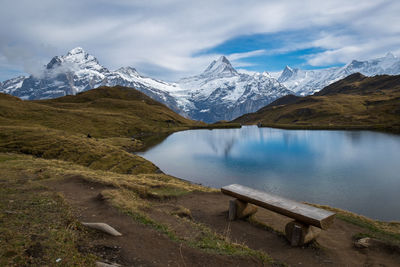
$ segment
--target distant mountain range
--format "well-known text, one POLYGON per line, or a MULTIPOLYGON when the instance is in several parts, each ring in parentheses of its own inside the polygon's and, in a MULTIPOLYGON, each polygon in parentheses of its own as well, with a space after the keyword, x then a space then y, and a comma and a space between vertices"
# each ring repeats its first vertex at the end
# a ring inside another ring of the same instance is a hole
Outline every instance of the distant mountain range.
POLYGON ((400 59, 389 52, 385 57, 370 60, 362 61, 353 60, 352 62, 342 67, 336 67, 324 69, 312 70, 304 70, 293 68, 293 69, 288 66, 284 69, 278 79, 278 81, 296 94, 303 96, 312 94, 319 91, 326 86, 334 82, 344 78, 353 73, 360 73, 366 76, 374 76, 380 74, 384 74, 395 75, 400 74, 400 59))
POLYGON ((292 93, 276 80, 267 73, 258 73, 251 75, 240 73, 236 71, 226 57, 221 56, 217 61, 213 61, 203 73, 199 75, 187 78, 181 79, 178 83, 182 89, 181 94, 192 104, 184 110, 191 118, 208 122, 212 122, 222 120, 231 120, 243 114, 251 112, 251 110, 255 111, 282 96, 292 93))
POLYGON ((55 98, 67 95, 71 95, 101 86, 112 86, 119 85, 134 88, 169 107, 180 114, 194 119, 209 122, 213 122, 221 120, 231 120, 244 114, 254 112, 277 99, 287 94, 307 95, 318 91, 327 85, 352 73, 360 72, 366 75, 372 75, 384 73, 391 74, 400 74, 400 60, 390 54, 383 58, 367 61, 354 61, 344 67, 315 70, 303 70, 286 67, 277 80, 266 72, 251 74, 241 73, 234 69, 227 58, 223 56, 209 65, 203 73, 192 77, 184 78, 174 83, 162 81, 140 75, 133 67, 124 67, 114 71, 109 70, 101 65, 95 57, 87 53, 79 47, 73 49, 63 56, 56 56, 46 65, 41 75, 28 77, 20 76, 0 83, 0 92, 10 94, 26 100, 55 98))
POLYGON ((373 77, 368 77, 359 73, 355 73, 333 83, 312 95, 305 96, 305 97, 290 95, 285 96, 273 102, 254 113, 245 114, 233 121, 237 123, 250 124, 257 124, 265 126, 285 128, 328 129, 367 129, 400 132, 400 75, 377 75, 373 77))
POLYGON ((67 95, 71 95, 101 86, 107 85, 108 86, 120 85, 122 86, 133 87, 154 99, 165 104, 175 111, 181 111, 175 98, 171 96, 165 88, 174 86, 163 82, 149 78, 143 77, 133 68, 127 67, 119 69, 115 71, 111 71, 101 65, 95 57, 86 53, 82 48, 78 47, 73 49, 63 56, 56 56, 48 63, 40 76, 19 77, 6 81, 0 85, 0 92, 11 94, 25 100, 48 99, 55 98, 67 95))

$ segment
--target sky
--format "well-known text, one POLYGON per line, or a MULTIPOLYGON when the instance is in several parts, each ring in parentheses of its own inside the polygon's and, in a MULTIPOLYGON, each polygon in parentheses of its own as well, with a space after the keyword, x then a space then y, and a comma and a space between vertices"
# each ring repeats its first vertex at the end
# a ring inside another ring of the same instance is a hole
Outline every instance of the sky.
POLYGON ((24 74, 37 74, 55 55, 63 55, 75 47, 80 46, 97 58, 102 65, 111 70, 124 66, 132 66, 145 75, 169 81, 200 73, 215 59, 222 55, 226 55, 235 68, 250 71, 281 71, 286 65, 306 69, 321 68, 344 65, 354 59, 360 60, 381 57, 391 51, 395 56, 400 56, 400 1, 396 0, 333 0, 311 0, 307 1, 291 0, 272 1, 264 0, 229 1, 225 0, 204 0, 200 1, 180 0, 56 0, 0 0, 0 81, 24 74))

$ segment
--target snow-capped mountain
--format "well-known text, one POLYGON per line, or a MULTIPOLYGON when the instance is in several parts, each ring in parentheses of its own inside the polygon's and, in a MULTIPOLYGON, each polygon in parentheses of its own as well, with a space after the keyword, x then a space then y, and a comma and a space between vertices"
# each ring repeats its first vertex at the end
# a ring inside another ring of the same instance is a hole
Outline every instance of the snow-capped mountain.
POLYGON ((187 111, 190 117, 199 120, 210 122, 221 120, 231 120, 243 114, 255 111, 282 96, 292 93, 283 86, 276 80, 270 77, 268 73, 258 73, 251 75, 237 72, 232 66, 226 57, 222 56, 218 60, 211 63, 204 72, 196 76, 181 79, 178 83, 185 93, 187 99, 193 104, 187 111))
POLYGON ((63 56, 56 56, 46 65, 40 76, 19 77, 6 81, 0 85, 0 92, 8 93, 21 98, 30 100, 54 98, 74 94, 104 85, 110 86, 119 85, 136 88, 136 89, 165 104, 177 112, 181 111, 175 98, 170 95, 167 91, 174 91, 177 85, 167 83, 142 76, 133 68, 129 67, 121 68, 115 71, 111 71, 101 65, 95 57, 86 53, 82 48, 78 47, 73 49, 63 56))
POLYGON ((278 81, 294 92, 299 95, 307 95, 312 94, 322 89, 326 86, 334 82, 344 78, 351 74, 359 72, 367 76, 372 76, 380 74, 384 74, 395 75, 400 74, 400 58, 396 57, 393 54, 389 53, 384 57, 370 60, 362 61, 353 60, 352 62, 342 67, 336 67, 324 69, 312 70, 293 69, 287 66, 282 72, 278 79, 278 81))
POLYGON ((7 80, 3 82, 0 82, 0 92, 8 94, 13 94, 15 90, 16 90, 21 87, 23 82, 26 78, 25 76, 18 76, 18 77, 7 80))
POLYGON ((54 98, 84 91, 104 85, 111 86, 120 85, 134 88, 163 103, 175 111, 190 118, 207 122, 213 122, 221 120, 231 120, 246 113, 253 112, 282 96, 289 94, 308 95, 320 90, 328 85, 353 73, 359 72, 368 76, 379 74, 400 74, 400 59, 389 53, 384 57, 366 61, 358 61, 354 60, 346 66, 315 70, 304 70, 287 67, 283 70, 278 79, 273 78, 269 73, 241 73, 234 69, 228 59, 223 56, 213 62, 200 74, 192 77, 184 78, 175 83, 166 82, 142 76, 133 67, 124 67, 114 71, 109 70, 100 64, 94 56, 88 54, 82 48, 78 47, 73 49, 63 56, 55 56, 44 68, 40 76, 18 77, 0 83, 0 92, 7 93, 25 99, 39 99, 54 98))
POLYGON ((251 75, 239 73, 234 69, 229 61, 224 57, 212 62, 204 72, 197 76, 182 79, 176 83, 170 83, 142 76, 133 67, 124 67, 112 72, 101 65, 95 57, 86 53, 82 48, 78 47, 73 49, 63 56, 56 56, 46 65, 40 76, 19 77, 0 83, 0 92, 8 93, 23 99, 41 99, 54 98, 77 93, 104 85, 111 86, 118 85, 132 87, 165 104, 178 113, 188 116, 194 119, 210 122, 221 120, 230 120, 248 112, 253 112, 276 99, 291 92, 266 73, 258 73, 251 75))

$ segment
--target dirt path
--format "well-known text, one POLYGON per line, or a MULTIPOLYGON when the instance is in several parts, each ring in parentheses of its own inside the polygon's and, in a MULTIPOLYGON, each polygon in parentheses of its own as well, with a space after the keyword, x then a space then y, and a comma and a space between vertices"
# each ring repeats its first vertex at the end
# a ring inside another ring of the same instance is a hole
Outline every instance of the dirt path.
MULTIPOLYGON (((337 219, 329 231, 323 231, 317 239, 319 246, 314 245, 298 248, 291 247, 284 237, 271 230, 242 220, 231 222, 227 221, 227 206, 230 198, 220 193, 192 193, 179 198, 166 201, 155 201, 151 204, 160 211, 154 211, 150 214, 152 218, 164 224, 172 225, 175 230, 190 235, 190 229, 181 224, 171 216, 166 216, 164 211, 178 206, 182 206, 190 210, 194 221, 203 223, 218 233, 227 236, 233 241, 244 244, 253 249, 263 251, 280 261, 287 263, 291 266, 400 266, 400 255, 383 250, 371 249, 357 249, 353 247, 352 235, 364 231, 358 227, 337 219)), ((98 233, 89 250, 99 255, 106 261, 119 263, 125 266, 262 266, 261 262, 251 258, 235 257, 212 254, 172 241, 166 236, 148 226, 136 222, 131 218, 121 213, 97 197, 102 190, 107 189, 106 186, 88 182, 78 177, 73 177, 62 181, 52 182, 50 186, 62 193, 74 209, 79 221, 92 222, 104 222, 114 227, 124 235, 120 237, 113 237, 98 233)), ((256 219, 279 231, 283 231, 285 225, 290 219, 260 208, 256 215, 256 219)))
MULTIPOLYGON (((231 240, 236 240, 240 243, 246 244, 249 248, 265 251, 274 258, 290 264, 292 266, 400 266, 400 255, 389 251, 373 249, 358 249, 353 246, 352 236, 363 231, 361 228, 337 219, 331 228, 321 233, 317 240, 320 247, 311 246, 300 248, 294 248, 290 246, 283 236, 281 236, 272 231, 268 231, 260 227, 241 220, 230 222, 227 219, 227 214, 228 202, 231 198, 220 193, 194 193, 175 200, 176 204, 181 205, 191 210, 194 220, 204 223, 219 233, 229 233, 231 240)), ((267 224, 276 230, 284 231, 284 226, 290 219, 275 213, 259 208, 256 214, 256 219, 267 224)))
POLYGON ((106 186, 88 182, 77 177, 73 177, 60 181, 52 182, 50 186, 64 195, 66 200, 74 208, 78 221, 91 222, 103 222, 110 225, 123 234, 121 237, 114 237, 103 234, 97 234, 89 250, 102 257, 104 261, 120 263, 124 266, 261 266, 260 262, 251 258, 243 258, 220 255, 209 254, 199 250, 171 241, 168 237, 149 227, 136 222, 130 217, 121 213, 97 197, 102 190, 107 189, 106 186))

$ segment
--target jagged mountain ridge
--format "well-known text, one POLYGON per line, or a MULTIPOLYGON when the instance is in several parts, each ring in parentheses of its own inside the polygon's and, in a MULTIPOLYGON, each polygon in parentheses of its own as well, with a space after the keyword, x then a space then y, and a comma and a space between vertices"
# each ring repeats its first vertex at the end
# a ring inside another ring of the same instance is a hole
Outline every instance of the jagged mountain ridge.
POLYGON ((21 87, 23 82, 27 77, 23 76, 20 76, 13 78, 0 83, 0 92, 6 93, 7 94, 11 94, 17 89, 21 87))
POLYGON ((71 95, 101 86, 112 86, 119 85, 129 87, 133 87, 160 102, 165 104, 175 111, 180 112, 176 99, 169 94, 165 87, 175 87, 173 85, 149 78, 143 77, 133 68, 127 67, 119 69, 115 71, 111 71, 101 65, 95 57, 87 53, 82 48, 78 47, 73 49, 63 56, 55 56, 51 60, 45 67, 40 76, 18 77, 4 82, 0 87, 0 92, 11 94, 25 100, 48 99, 55 98, 67 95, 71 95))
POLYGON ((124 67, 112 72, 101 65, 95 57, 86 53, 82 48, 78 47, 73 49, 63 56, 56 56, 47 64, 41 76, 18 77, 7 81, 1 84, 0 91, 25 99, 44 99, 55 98, 67 95, 71 95, 101 86, 113 86, 118 85, 135 88, 179 113, 194 119, 210 122, 221 120, 230 120, 245 113, 253 112, 277 98, 291 92, 266 73, 251 75, 239 73, 234 69, 228 59, 224 57, 212 62, 204 72, 197 76, 182 79, 176 83, 170 83, 142 76, 133 67, 124 67))
POLYGON ((257 110, 278 98, 291 92, 266 73, 258 73, 251 75, 240 73, 236 71, 226 57, 222 56, 218 60, 211 63, 204 72, 199 75, 187 78, 181 79, 178 83, 193 104, 191 108, 187 110, 190 117, 194 119, 206 121, 207 122, 221 120, 231 120, 243 114, 250 112, 250 110, 257 110))
POLYGON ((326 86, 329 85, 354 73, 361 73, 367 76, 372 76, 382 74, 396 75, 400 73, 400 58, 396 57, 391 53, 387 53, 384 57, 363 61, 354 60, 343 67, 337 67, 313 70, 303 70, 286 66, 277 80, 297 94, 303 96, 312 94, 319 91, 326 86))
POLYGON ((0 92, 8 93, 23 99, 49 99, 78 93, 101 86, 113 86, 118 85, 135 88, 169 107, 180 114, 194 119, 209 122, 214 122, 220 120, 231 120, 246 113, 254 112, 260 108, 287 94, 306 95, 314 93, 326 86, 355 72, 359 72, 369 76, 377 74, 395 74, 400 73, 400 60, 396 57, 389 53, 385 57, 367 61, 353 61, 345 66, 318 70, 303 70, 286 67, 277 80, 266 72, 251 74, 240 73, 234 69, 226 56, 213 61, 201 74, 192 77, 184 78, 175 83, 166 82, 142 76, 133 67, 124 67, 112 72, 101 65, 95 57, 86 53, 82 48, 78 47, 73 49, 63 56, 56 56, 47 64, 40 76, 18 77, 0 83, 0 92))

